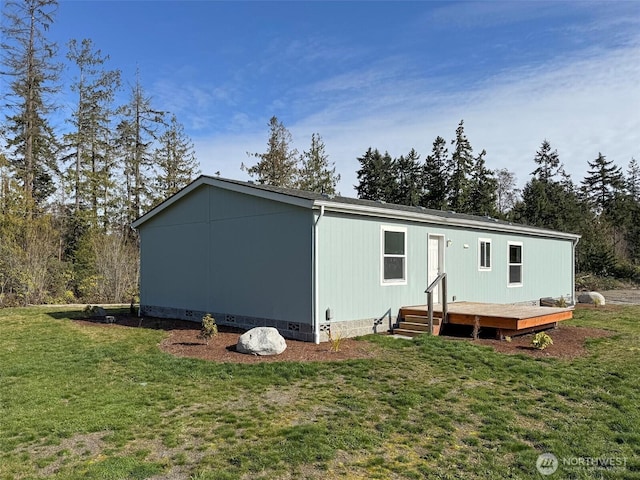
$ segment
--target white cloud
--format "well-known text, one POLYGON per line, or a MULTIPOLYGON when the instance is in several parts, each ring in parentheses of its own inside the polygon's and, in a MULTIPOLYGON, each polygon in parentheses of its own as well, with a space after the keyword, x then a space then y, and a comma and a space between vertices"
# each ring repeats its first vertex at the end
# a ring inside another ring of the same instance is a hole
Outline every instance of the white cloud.
MULTIPOLYGON (((312 133, 319 132, 326 143, 326 150, 342 177, 339 188, 342 194, 355 195, 357 160, 370 146, 398 156, 415 147, 423 158, 430 152, 433 140, 438 135, 451 139, 460 120, 464 119, 467 136, 475 150, 487 149, 487 161, 490 168, 507 168, 515 172, 522 185, 534 168, 533 158, 543 139, 549 140, 575 181, 580 183, 589 162, 601 152, 624 168, 632 157, 640 158, 640 46, 636 37, 613 49, 594 48, 571 56, 557 57, 554 61, 500 72, 470 88, 454 91, 448 78, 423 78, 415 74, 399 75, 402 65, 401 59, 382 59, 374 68, 324 79, 299 90, 280 109, 305 112, 304 116, 285 126, 292 132, 296 148, 301 151, 307 148, 312 133)), ((267 118, 250 121, 244 112, 235 112, 233 123, 243 127, 243 132, 195 139, 203 173, 219 171, 225 176, 243 179, 247 175, 240 171, 240 164, 250 162, 245 152, 265 151, 268 133, 267 118)))

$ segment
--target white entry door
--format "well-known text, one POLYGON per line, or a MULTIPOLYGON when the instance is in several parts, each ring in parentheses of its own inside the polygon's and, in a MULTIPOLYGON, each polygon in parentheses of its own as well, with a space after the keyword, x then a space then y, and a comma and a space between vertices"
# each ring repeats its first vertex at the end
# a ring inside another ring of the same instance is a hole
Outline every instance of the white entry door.
MULTIPOLYGON (((444 272, 444 236, 440 235, 434 235, 430 234, 428 238, 428 285, 430 285, 437 277, 440 273, 444 272)), ((441 299, 440 292, 440 286, 437 286, 433 292, 433 304, 440 303, 441 299)))

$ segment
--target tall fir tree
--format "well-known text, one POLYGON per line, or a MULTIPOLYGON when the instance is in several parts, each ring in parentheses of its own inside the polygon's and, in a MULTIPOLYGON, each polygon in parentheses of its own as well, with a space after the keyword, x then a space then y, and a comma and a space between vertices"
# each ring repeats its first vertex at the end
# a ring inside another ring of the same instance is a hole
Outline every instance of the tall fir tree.
POLYGON ((393 190, 389 199, 391 203, 410 206, 417 206, 420 204, 421 194, 423 189, 422 184, 422 171, 419 154, 412 148, 406 156, 401 156, 393 161, 392 168, 393 181, 392 186, 393 190))
POLYGON ((90 212, 90 222, 93 228, 98 227, 99 217, 106 217, 103 192, 105 187, 111 189, 115 188, 114 173, 110 167, 112 154, 111 150, 113 140, 111 132, 115 114, 113 104, 115 95, 120 85, 120 72, 116 70, 105 70, 103 66, 109 57, 94 49, 92 41, 86 38, 80 43, 74 39, 69 42, 67 57, 77 69, 77 76, 71 88, 77 95, 76 107, 70 121, 74 129, 64 137, 68 153, 65 158, 70 163, 67 175, 72 186, 74 202, 74 210, 77 215, 81 208, 90 212))
POLYGON ((605 156, 599 153, 597 158, 592 162, 588 162, 589 168, 586 175, 582 181, 582 191, 586 200, 598 215, 610 209, 616 197, 624 187, 623 175, 620 168, 614 164, 613 160, 607 160, 605 156))
POLYGON ((330 195, 335 195, 337 185, 340 179, 340 175, 336 173, 335 163, 330 163, 326 154, 324 142, 319 134, 313 133, 311 139, 311 144, 308 151, 303 151, 300 160, 300 166, 297 187, 302 190, 330 195))
POLYGON ((177 192, 186 186, 200 173, 199 164, 196 158, 194 146, 192 142, 185 132, 183 125, 179 123, 175 115, 172 115, 170 122, 164 132, 160 135, 154 156, 157 169, 155 180, 154 204, 159 203, 177 192))
POLYGON ((544 139, 539 150, 536 153, 534 160, 537 166, 532 175, 539 180, 544 181, 549 181, 553 180, 558 181, 566 176, 563 165, 560 162, 557 150, 551 150, 550 142, 544 139))
POLYGON ((493 172, 485 166, 485 161, 486 151, 484 150, 475 158, 470 184, 469 200, 465 210, 466 213, 492 217, 497 214, 496 201, 497 181, 493 172))
POLYGON ((165 123, 164 116, 165 112, 153 108, 150 97, 146 96, 140 83, 138 74, 136 82, 131 91, 129 103, 123 106, 120 110, 122 118, 117 127, 117 135, 116 142, 119 156, 123 164, 124 186, 125 190, 123 196, 126 203, 124 209, 123 227, 128 231, 128 225, 142 214, 152 203, 150 192, 154 164, 153 145, 159 134, 159 130, 165 123))
POLYGON ((541 147, 534 156, 534 163, 538 166, 532 173, 532 177, 525 186, 522 193, 522 199, 514 209, 514 219, 521 221, 534 226, 562 231, 579 232, 582 224, 588 216, 582 203, 569 176, 565 173, 557 152, 552 150, 549 142, 544 140, 541 147))
POLYGON ((448 192, 448 202, 449 208, 459 213, 466 213, 469 205, 471 190, 471 177, 474 165, 473 150, 464 132, 464 121, 461 120, 456 130, 456 138, 451 142, 454 147, 449 163, 448 169, 449 173, 448 192))
POLYGON ((291 134, 277 117, 275 115, 270 119, 269 126, 270 133, 267 146, 267 151, 263 153, 246 153, 250 156, 258 159, 257 163, 252 166, 248 167, 243 164, 240 167, 247 172, 251 177, 256 178, 258 183, 282 187, 293 188, 296 186, 298 175, 298 153, 296 149, 291 148, 292 138, 291 134))
POLYGON ((364 155, 358 158, 360 164, 360 168, 357 172, 357 176, 359 183, 355 188, 359 199, 373 200, 389 202, 392 201, 393 187, 394 180, 393 175, 393 160, 387 151, 383 156, 377 149, 374 150, 370 147, 364 155))
POLYGON ((423 167, 423 181, 422 179, 423 191, 420 204, 427 208, 442 210, 447 208, 447 196, 448 192, 449 176, 447 171, 448 153, 446 140, 439 135, 434 141, 430 155, 427 156, 423 167))
POLYGON ((52 175, 58 168, 56 155, 58 150, 57 139, 47 117, 52 109, 51 96, 59 90, 57 84, 60 66, 55 59, 57 48, 45 35, 53 21, 57 5, 56 0, 11 0, 5 3, 3 12, 5 20, 2 25, 3 40, 1 44, 3 51, 4 74, 11 77, 8 95, 7 134, 7 152, 9 160, 23 188, 26 215, 31 217, 36 207, 41 206, 53 191, 52 175))

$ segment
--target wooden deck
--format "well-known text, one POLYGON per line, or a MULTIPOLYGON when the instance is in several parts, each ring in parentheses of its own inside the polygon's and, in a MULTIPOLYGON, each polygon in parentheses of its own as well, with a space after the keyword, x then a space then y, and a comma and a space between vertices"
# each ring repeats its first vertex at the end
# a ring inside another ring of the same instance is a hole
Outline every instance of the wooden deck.
MULTIPOLYGON (((556 326, 557 322, 573 318, 573 308, 561 308, 500 304, 495 304, 468 302, 455 302, 448 304, 448 323, 458 325, 467 325, 474 326, 477 318, 481 328, 495 328, 499 337, 518 335, 556 326)), ((426 305, 406 306, 400 309, 400 318, 409 315, 424 316, 428 314, 426 305)), ((434 305, 434 316, 441 317, 441 305, 434 305)))

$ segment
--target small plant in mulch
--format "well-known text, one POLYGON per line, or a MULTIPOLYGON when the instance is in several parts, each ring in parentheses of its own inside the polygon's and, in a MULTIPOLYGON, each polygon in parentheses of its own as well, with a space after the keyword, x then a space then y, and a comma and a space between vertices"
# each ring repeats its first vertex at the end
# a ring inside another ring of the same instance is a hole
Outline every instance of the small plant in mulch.
POLYGON ((340 347, 342 340, 343 339, 341 334, 335 334, 337 335, 332 334, 330 327, 328 331, 328 336, 330 344, 330 351, 333 352, 338 352, 340 351, 340 347))
POLYGON ((532 341, 532 345, 537 349, 542 350, 546 349, 549 345, 553 345, 553 341, 551 337, 547 333, 543 332, 539 332, 533 337, 532 341))
POLYGON ((218 334, 218 328, 214 318, 210 314, 206 314, 206 315, 202 317, 202 324, 200 332, 197 338, 204 339, 206 344, 208 345, 210 339, 218 334))
POLYGON ((560 297, 556 302, 556 307, 562 308, 566 308, 567 307, 567 303, 565 298, 564 297, 560 297))

